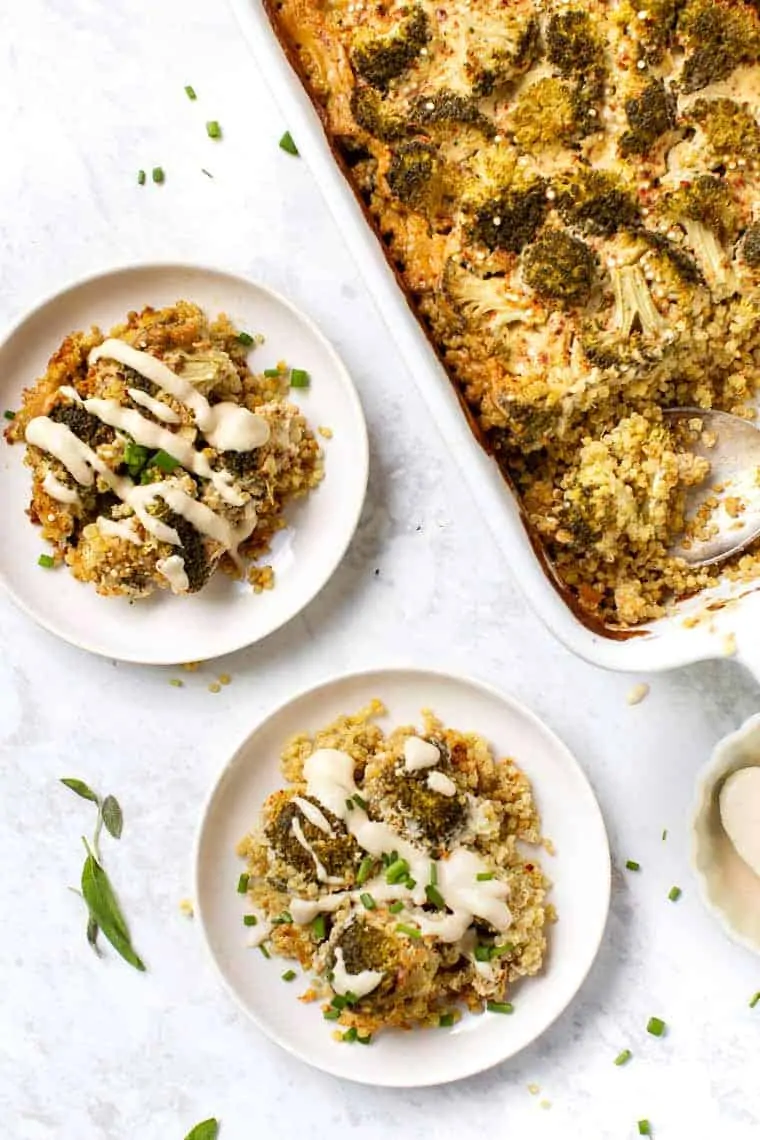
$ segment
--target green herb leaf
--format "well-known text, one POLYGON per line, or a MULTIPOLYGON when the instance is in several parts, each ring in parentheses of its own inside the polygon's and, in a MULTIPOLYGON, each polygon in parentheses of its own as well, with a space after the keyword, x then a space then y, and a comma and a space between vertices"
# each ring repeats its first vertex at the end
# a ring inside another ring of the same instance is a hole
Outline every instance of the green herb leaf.
POLYGON ((165 179, 165 172, 161 166, 152 168, 152 179, 154 183, 159 184, 164 183, 165 179))
POLYGON ((512 1014, 514 1010, 514 1006, 508 1002, 487 1001, 486 1006, 488 1011, 501 1014, 512 1014))
POLYGON ((624 1065, 632 1058, 632 1052, 628 1049, 623 1049, 615 1059, 614 1064, 619 1067, 624 1065))
POLYGON ((97 944, 97 940, 99 932, 99 928, 97 923, 91 914, 88 919, 86 931, 87 940, 89 944, 93 949, 97 956, 100 956, 100 951, 97 944))
POLYGON ((254 337, 247 332, 242 331, 237 334, 237 339, 239 343, 247 347, 253 346, 254 342, 254 337))
POLYGON ((754 994, 749 1003, 749 1008, 755 1008, 760 1002, 760 990, 754 994))
POLYGON ((658 1017, 650 1017, 650 1018, 647 1024, 647 1032, 651 1035, 658 1037, 662 1037, 664 1035, 666 1028, 666 1023, 658 1017))
POLYGON ((219 1134, 219 1130, 220 1126, 218 1120, 211 1118, 196 1125, 186 1136, 184 1140, 216 1140, 219 1134))
POLYGON ((11 410, 5 410, 3 414, 6 421, 14 421, 16 413, 11 410))
POLYGON ((680 887, 674 885, 669 892, 668 897, 670 901, 675 902, 681 897, 682 891, 680 887))
POLYGON ((639 1135, 644 1136, 652 1136, 650 1121, 643 1119, 638 1121, 638 1131, 639 1135))
POLYGON ((81 883, 82 893, 89 909, 91 918, 95 921, 105 937, 119 954, 132 966, 141 971, 145 970, 144 964, 132 947, 128 928, 107 875, 92 853, 88 853, 83 869, 81 883))
POLYGON ((445 1013, 440 1015, 439 1020, 439 1026, 443 1028, 453 1026, 455 1023, 455 1017, 454 1013, 445 1013))
POLYGON ((185 85, 184 89, 187 96, 191 101, 196 101, 197 97, 196 93, 192 85, 185 85))
POLYGON ((215 139, 220 139, 222 136, 222 130, 218 121, 207 121, 206 128, 208 137, 215 139))
POLYGON ((95 803, 99 805, 99 798, 95 792, 84 782, 76 778, 61 778, 60 782, 82 798, 95 803))
POLYGON ((290 376, 290 386, 293 388, 305 388, 310 386, 310 374, 305 370, 296 368, 292 368, 290 376))
POLYGON ((101 811, 104 825, 111 836, 118 840, 121 836, 123 827, 123 815, 118 801, 111 795, 107 795, 102 804, 101 811))
POLYGON ((293 156, 299 156, 299 152, 289 131, 286 131, 283 135, 279 142, 280 149, 293 156))
POLYGON ((631 860, 626 860, 626 867, 628 870, 636 872, 640 870, 640 865, 637 861, 631 860))
POLYGON ((51 569, 55 567, 55 558, 49 555, 44 553, 38 557, 38 565, 44 568, 51 569))
POLYGON ((146 173, 144 169, 139 169, 137 176, 137 181, 140 186, 145 185, 146 181, 146 173))
POLYGON ((248 873, 244 872, 240 874, 237 887, 237 893, 241 894, 245 894, 247 893, 250 877, 248 873))

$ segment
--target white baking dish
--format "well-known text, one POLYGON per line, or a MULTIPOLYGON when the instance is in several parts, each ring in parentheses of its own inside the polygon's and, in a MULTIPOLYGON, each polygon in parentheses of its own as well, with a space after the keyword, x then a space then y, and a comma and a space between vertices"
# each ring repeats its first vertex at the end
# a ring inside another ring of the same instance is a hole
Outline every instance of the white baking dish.
POLYGON ((380 244, 334 158, 318 116, 275 35, 260 0, 231 0, 232 7, 259 65, 322 192, 427 405, 525 595, 546 625, 568 648, 589 661, 611 669, 637 671, 664 670, 691 662, 735 653, 760 678, 760 581, 754 586, 725 584, 679 605, 670 616, 640 630, 634 636, 619 640, 589 629, 577 619, 547 575, 525 531, 517 502, 493 460, 484 452, 470 428, 454 390, 412 312, 386 260, 380 244))

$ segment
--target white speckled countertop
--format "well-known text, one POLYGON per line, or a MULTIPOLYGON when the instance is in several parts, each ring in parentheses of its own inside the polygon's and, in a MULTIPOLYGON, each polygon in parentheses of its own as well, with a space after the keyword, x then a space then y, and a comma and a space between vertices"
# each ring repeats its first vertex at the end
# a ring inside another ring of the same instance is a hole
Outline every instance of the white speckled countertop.
POLYGON ((171 671, 116 665, 60 644, 0 597, 0 914, 0 1113, 3 1135, 20 1140, 180 1140, 196 1121, 215 1114, 223 1121, 222 1140, 333 1140, 355 1134, 364 1138, 628 1140, 647 1116, 658 1140, 756 1140, 760 1132, 760 1010, 747 1004, 760 985, 760 961, 726 941, 697 901, 687 862, 687 816, 696 771, 718 738, 758 708, 757 685, 734 663, 724 660, 653 678, 647 700, 629 708, 625 696, 638 678, 605 674, 569 656, 533 618, 457 476, 302 161, 291 159, 276 147, 285 125, 260 80, 223 1, 26 0, 0 6, 0 322, 4 326, 65 281, 126 261, 172 259, 221 265, 269 282, 314 316, 340 349, 360 388, 372 437, 371 488, 359 532, 334 580, 300 618, 259 646, 185 676, 185 688, 170 688, 171 671), (432 662, 487 678, 535 708, 574 749, 595 785, 609 828, 616 866, 611 917, 601 954, 577 1000, 546 1036, 507 1065, 457 1085, 417 1092, 375 1090, 338 1082, 291 1060, 258 1034, 222 993, 179 902, 189 891, 190 851, 201 803, 229 749, 265 710, 337 669, 432 662), (56 782, 71 773, 119 796, 126 816, 124 839, 109 847, 109 863, 150 973, 140 976, 114 957, 97 962, 85 942, 80 901, 65 888, 77 880, 89 810, 56 782), (166 185, 137 187, 136 170, 163 165, 166 185), (644 1032, 652 1013, 668 1021, 670 1036, 658 1042, 644 1032), (221 144, 206 139, 204 121, 214 118, 224 126, 221 144), (217 695, 206 687, 223 670, 234 680, 217 695), (624 1045, 636 1055, 625 1069, 611 1063, 624 1045), (621 871, 627 857, 642 863, 639 875, 621 871), (675 883, 685 891, 675 906, 666 897, 675 883), (187 82, 198 89, 195 105, 182 92, 187 82))

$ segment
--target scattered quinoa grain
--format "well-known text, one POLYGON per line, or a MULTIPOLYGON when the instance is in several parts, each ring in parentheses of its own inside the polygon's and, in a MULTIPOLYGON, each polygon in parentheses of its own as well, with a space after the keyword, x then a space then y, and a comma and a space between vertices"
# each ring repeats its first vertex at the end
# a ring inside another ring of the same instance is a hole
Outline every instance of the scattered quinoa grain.
POLYGON ((191 919, 194 915, 194 907, 192 902, 189 898, 185 898, 180 901, 179 906, 180 912, 186 917, 191 919))
POLYGON ((334 434, 332 428, 324 426, 319 426, 318 431, 321 436, 326 439, 332 439, 334 434))
POLYGON ((642 682, 635 685, 629 690, 626 697, 626 701, 629 706, 639 705, 644 700, 649 693, 651 687, 647 684, 642 682))
POLYGON ((217 693, 221 691, 221 685, 217 682, 213 682, 208 685, 208 691, 212 693, 217 693))

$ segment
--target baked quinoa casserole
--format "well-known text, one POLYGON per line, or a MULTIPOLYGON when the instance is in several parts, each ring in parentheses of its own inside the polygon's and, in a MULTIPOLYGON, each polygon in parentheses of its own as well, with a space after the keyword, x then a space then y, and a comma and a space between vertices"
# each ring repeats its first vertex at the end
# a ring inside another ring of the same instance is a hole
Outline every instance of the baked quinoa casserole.
MULTIPOLYGON (((211 323, 197 305, 180 300, 170 307, 133 312, 105 337, 99 329, 69 334, 50 361, 45 375, 24 393, 23 404, 5 433, 9 442, 26 442, 26 462, 32 473, 32 498, 28 513, 56 552, 41 558, 42 566, 64 561, 76 578, 94 584, 99 594, 143 597, 162 587, 180 595, 198 592, 218 567, 235 575, 246 571, 247 564, 265 553, 275 532, 283 526, 283 507, 316 486, 322 477, 321 452, 299 409, 287 400, 289 371, 283 366, 258 375, 248 367, 248 355, 258 339, 236 329, 223 314, 211 323)), ((273 583, 271 567, 248 567, 249 582, 258 590, 273 583)))
POLYGON ((756 116, 760 87, 760 3, 751 0, 422 0, 403 3, 336 0, 266 0, 271 20, 322 115, 328 136, 380 236, 400 281, 465 403, 478 434, 517 491, 530 529, 540 537, 566 592, 588 618, 614 626, 634 625, 661 616, 673 600, 709 585, 721 573, 752 578, 760 567, 758 543, 720 568, 693 569, 674 555, 687 488, 704 477, 662 413, 670 407, 715 408, 752 418, 760 374, 760 128, 756 116))
MULTIPOLYGON (((313 978, 302 1000, 322 1000, 325 1020, 339 1022, 338 1038, 365 1042, 380 1028, 449 1025, 458 1018, 461 1003, 474 1012, 512 1013, 511 987, 518 979, 540 972, 546 948, 546 927, 554 913, 545 900, 548 884, 536 859, 520 845, 541 843, 540 822, 528 779, 511 759, 496 760, 485 739, 446 727, 426 710, 421 731, 405 725, 385 735, 374 720, 387 711, 378 700, 353 715, 342 716, 313 736, 295 736, 282 754, 282 771, 289 784, 266 799, 257 828, 237 847, 246 864, 238 889, 247 896, 252 945, 298 962, 313 978)), ((295 981, 295 970, 282 976, 295 981)))

